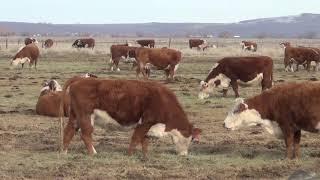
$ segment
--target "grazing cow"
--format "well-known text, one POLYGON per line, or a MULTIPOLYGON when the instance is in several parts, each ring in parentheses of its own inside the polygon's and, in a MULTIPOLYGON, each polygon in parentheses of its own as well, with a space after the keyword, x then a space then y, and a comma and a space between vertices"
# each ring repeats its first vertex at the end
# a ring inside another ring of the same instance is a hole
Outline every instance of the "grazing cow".
POLYGON ((250 56, 248 57, 226 57, 220 60, 213 66, 206 79, 200 83, 201 88, 200 89, 199 98, 202 99, 209 97, 209 95, 215 87, 222 88, 223 96, 226 97, 228 89, 231 86, 235 94, 235 97, 239 97, 238 88, 238 83, 241 85, 247 85, 261 83, 262 90, 269 88, 271 88, 273 79, 273 61, 270 57, 264 56, 258 56, 254 57, 250 56))
POLYGON ((95 40, 92 38, 89 38, 85 39, 79 39, 75 40, 75 41, 72 45, 72 47, 77 48, 92 48, 92 50, 95 46, 95 40))
POLYGON ((81 138, 84 142, 90 155, 96 153, 92 141, 93 126, 94 122, 90 119, 91 115, 102 111, 109 120, 122 126, 130 126, 135 128, 129 148, 129 156, 133 153, 137 145, 141 144, 144 157, 146 157, 148 142, 148 137, 162 137, 167 135, 171 136, 176 146, 177 152, 181 155, 187 155, 189 145, 192 140, 197 141, 199 140, 200 129, 196 128, 191 124, 173 92, 164 86, 154 82, 147 82, 132 80, 112 80, 84 79, 71 84, 69 90, 71 100, 69 122, 64 130, 63 143, 63 151, 67 152, 68 147, 77 129, 81 128, 81 138))
POLYGON ((243 50, 246 50, 256 52, 257 50, 257 43, 249 41, 242 41, 240 44, 243 50))
POLYGON ((34 38, 25 38, 25 42, 24 40, 25 44, 26 45, 33 43, 38 43, 38 41, 34 38))
POLYGON ((138 44, 142 47, 147 47, 154 48, 155 46, 155 40, 151 39, 148 39, 144 40, 136 40, 137 44, 138 44))
POLYGON ((199 50, 203 48, 200 47, 200 45, 204 45, 202 46, 204 47, 206 43, 206 40, 198 39, 189 39, 189 47, 191 50, 194 46, 195 47, 199 50))
POLYGON ((22 68, 24 67, 24 63, 28 62, 30 68, 34 63, 36 69, 37 62, 39 55, 39 48, 33 43, 32 43, 25 46, 15 55, 11 61, 11 65, 16 66, 19 64, 22 64, 22 68))
MULTIPOLYGON (((62 93, 62 89, 61 87, 56 80, 52 80, 45 82, 43 87, 40 92, 40 97, 39 95, 38 101, 36 105, 36 113, 39 115, 54 117, 58 117, 59 115, 59 110, 62 93)), ((67 100, 67 98, 65 98, 64 107, 63 105, 64 112, 64 116, 67 116, 67 112, 70 102, 65 100, 67 100)))
POLYGON ((243 128, 247 126, 253 126, 260 125, 269 133, 276 136, 278 138, 284 138, 286 146, 286 157, 290 159, 293 158, 299 158, 299 146, 301 135, 301 130, 312 132, 320 132, 320 116, 319 112, 320 104, 320 83, 316 82, 305 82, 303 83, 290 83, 278 85, 266 91, 259 95, 244 100, 242 99, 237 99, 234 108, 228 115, 224 121, 224 126, 231 130, 235 130, 243 128))
POLYGON ((296 64, 296 71, 298 71, 299 67, 299 65, 306 65, 306 68, 309 72, 312 61, 313 62, 315 63, 314 67, 315 66, 314 70, 316 71, 320 60, 320 53, 319 49, 315 48, 301 47, 293 47, 289 45, 291 44, 284 45, 283 43, 280 45, 283 45, 285 50, 284 55, 284 61, 285 71, 289 71, 294 72, 293 65, 294 64, 296 64))
POLYGON ((52 39, 49 39, 45 40, 44 44, 44 48, 51 48, 52 47, 54 43, 52 39))
MULTIPOLYGON (((110 48, 110 53, 111 59, 110 57, 111 71, 115 70, 114 69, 114 66, 118 72, 119 70, 120 72, 120 67, 119 69, 118 65, 121 58, 126 59, 136 58, 135 57, 135 51, 137 47, 132 47, 127 45, 129 44, 126 44, 122 45, 112 45, 110 48)), ((132 61, 135 62, 135 61, 136 60, 132 61)))
POLYGON ((137 78, 142 70, 143 77, 148 78, 150 74, 150 69, 154 67, 155 69, 160 70, 164 70, 168 81, 170 75, 170 78, 173 79, 173 78, 181 60, 181 52, 173 49, 165 48, 156 48, 152 49, 146 48, 137 48, 135 52, 136 56, 137 64, 136 74, 137 72, 137 78))

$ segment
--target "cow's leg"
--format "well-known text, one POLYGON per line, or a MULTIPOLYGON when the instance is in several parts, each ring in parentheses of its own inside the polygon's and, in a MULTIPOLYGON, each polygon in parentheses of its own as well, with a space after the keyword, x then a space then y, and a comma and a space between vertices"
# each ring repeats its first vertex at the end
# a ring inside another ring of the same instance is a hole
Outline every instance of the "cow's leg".
POLYGON ((37 60, 35 60, 35 70, 37 70, 37 60))
POLYGON ((238 84, 236 80, 231 80, 230 84, 231 84, 232 87, 235 94, 235 97, 239 97, 238 88, 238 84))
POLYGON ((93 148, 92 136, 93 130, 93 126, 91 125, 90 116, 83 116, 80 120, 81 138, 84 142, 85 144, 89 154, 92 155, 92 154, 96 154, 96 151, 94 147, 93 148))
POLYGON ((293 157, 293 149, 294 139, 294 135, 293 131, 289 130, 288 130, 284 133, 285 137, 286 151, 286 155, 287 159, 292 159, 293 157))
POLYGON ((136 70, 136 78, 139 78, 139 75, 141 71, 140 66, 137 65, 136 70))
POLYGON ((307 70, 309 73, 310 69, 311 62, 307 62, 307 70))
POLYGON ((140 67, 138 68, 140 68, 140 72, 142 72, 142 74, 144 78, 144 79, 148 79, 146 72, 145 65, 142 63, 140 63, 140 67))
POLYGON ((64 130, 63 143, 63 149, 64 153, 67 153, 68 147, 75 133, 77 128, 78 128, 76 120, 74 115, 73 112, 70 111, 70 114, 68 123, 64 130))
POLYGON ((22 70, 24 66, 24 63, 22 63, 22 70))
POLYGON ((299 143, 300 145, 301 134, 301 130, 299 130, 295 132, 294 135, 294 158, 299 158, 300 156, 300 147, 299 143))
POLYGON ((299 69, 299 64, 297 62, 296 67, 296 71, 300 70, 299 69))
POLYGON ((146 135, 151 127, 153 125, 147 124, 141 124, 136 127, 133 133, 129 147, 128 152, 129 155, 132 155, 135 150, 137 145, 138 145, 140 142, 142 146, 142 150, 144 158, 146 158, 147 151, 148 145, 148 137, 146 135))

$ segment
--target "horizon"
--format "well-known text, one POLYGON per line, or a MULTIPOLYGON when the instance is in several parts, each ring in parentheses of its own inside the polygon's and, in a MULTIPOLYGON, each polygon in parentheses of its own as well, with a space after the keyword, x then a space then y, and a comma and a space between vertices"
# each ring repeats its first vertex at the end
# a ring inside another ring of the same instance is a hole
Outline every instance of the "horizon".
POLYGON ((318 0, 308 0, 308 3, 300 1, 284 0, 281 1, 273 0, 257 2, 253 0, 248 0, 231 2, 231 0, 227 1, 219 2, 212 0, 201 0, 197 2, 190 0, 185 0, 183 3, 179 2, 173 2, 169 0, 156 1, 140 0, 133 2, 131 1, 119 0, 115 2, 106 2, 102 0, 96 0, 94 3, 85 1, 77 1, 77 4, 70 1, 66 2, 62 0, 50 1, 36 0, 24 1, 12 0, 6 2, 0 7, 1 17, 0 21, 5 22, 44 23, 42 24, 134 24, 157 23, 236 23, 242 21, 258 19, 300 15, 304 13, 319 14, 320 10, 320 4, 318 0), (285 8, 274 8, 276 7, 287 7, 285 8), (28 10, 26 7, 30 7, 28 10))

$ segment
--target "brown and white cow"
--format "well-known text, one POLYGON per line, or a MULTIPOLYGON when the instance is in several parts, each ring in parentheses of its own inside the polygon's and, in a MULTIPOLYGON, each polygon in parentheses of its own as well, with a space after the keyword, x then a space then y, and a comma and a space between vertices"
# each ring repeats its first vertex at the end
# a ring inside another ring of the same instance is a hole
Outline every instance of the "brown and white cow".
POLYGON ((94 78, 98 78, 95 75, 88 73, 85 74, 80 76, 75 76, 69 79, 65 84, 63 89, 61 88, 61 87, 56 80, 52 80, 45 82, 43 87, 41 90, 36 107, 36 113, 39 115, 55 117, 59 117, 60 109, 60 104, 62 100, 62 95, 64 94, 63 103, 63 115, 67 117, 69 116, 70 97, 68 92, 64 93, 61 91, 64 89, 65 91, 69 86, 70 84, 74 82, 82 79, 91 77, 94 78))
POLYGON ((25 44, 26 45, 33 43, 38 43, 38 41, 34 38, 25 38, 25 42, 24 40, 25 44))
POLYGON ((192 49, 194 47, 196 47, 198 50, 203 49, 204 45, 205 46, 207 42, 205 41, 207 40, 197 39, 189 39, 189 48, 192 49), (202 45, 203 47, 199 47, 202 45))
POLYGON ((49 39, 45 40, 44 44, 44 48, 51 48, 52 47, 54 43, 52 39, 49 39))
POLYGON ((36 67, 39 55, 40 54, 39 49, 34 43, 32 43, 25 46, 15 55, 11 61, 11 65, 14 66, 16 66, 20 64, 22 65, 22 69, 23 68, 25 63, 28 62, 30 67, 34 64, 36 70, 36 67))
POLYGON ((168 81, 170 75, 170 78, 173 79, 173 78, 181 60, 181 52, 177 50, 166 48, 152 48, 154 49, 146 48, 137 48, 135 52, 136 56, 137 64, 136 74, 138 78, 139 75, 141 71, 143 75, 146 78, 148 78, 150 74, 150 69, 164 70, 168 81))
POLYGON ((249 41, 242 41, 240 44, 243 50, 246 50, 256 52, 257 50, 257 43, 249 41))
POLYGON ((251 56, 247 57, 226 57, 220 60, 213 66, 206 79, 200 83, 200 89, 199 98, 202 99, 209 97, 212 92, 215 88, 222 88, 224 98, 227 94, 228 89, 231 85, 236 97, 239 97, 238 88, 238 83, 241 85, 249 85, 254 84, 261 83, 262 89, 263 90, 271 88, 273 79, 273 61, 270 57, 266 56, 251 56))
POLYGON ((137 44, 138 44, 142 47, 147 47, 154 48, 155 46, 155 40, 151 39, 145 39, 141 40, 136 40, 137 44))
POLYGON ((124 44, 122 45, 112 45, 110 48, 110 53, 111 59, 110 57, 111 71, 115 70, 114 69, 114 68, 118 71, 120 71, 120 69, 118 66, 119 62, 121 59, 125 59, 128 62, 133 62, 135 65, 135 60, 131 60, 134 58, 135 58, 135 51, 137 47, 132 47, 127 45, 129 44, 124 44))
POLYGON ((310 71, 310 65, 314 66, 314 70, 317 71, 319 65, 320 59, 320 51, 318 48, 306 47, 293 47, 288 44, 281 43, 285 50, 284 55, 284 61, 285 71, 289 71, 294 72, 293 65, 296 64, 296 71, 300 70, 299 69, 299 65, 301 65, 306 66, 307 71, 310 71))
POLYGON ((237 99, 234 108, 229 113, 224 122, 225 127, 231 130, 237 130, 249 126, 261 125, 267 132, 279 138, 284 138, 286 145, 286 157, 290 159, 299 157, 299 146, 301 135, 301 130, 312 132, 320 132, 320 116, 319 112, 320 106, 320 83, 316 82, 305 82, 303 83, 290 83, 278 85, 266 91, 259 95, 244 100, 242 99, 237 99))
POLYGON ((63 151, 67 152, 68 147, 77 129, 81 128, 81 138, 84 142, 90 155, 96 153, 92 140, 93 126, 94 122, 90 119, 92 114, 98 111, 104 111, 109 120, 122 126, 128 126, 135 127, 131 140, 129 148, 129 156, 133 153, 137 145, 142 145, 142 149, 144 156, 146 156, 148 144, 148 137, 156 137, 171 136, 176 146, 177 152, 182 155, 187 155, 189 145, 192 140, 197 141, 199 140, 200 129, 194 127, 189 121, 186 114, 182 108, 173 92, 160 83, 131 80, 113 80, 91 79, 84 79, 79 81, 75 82, 70 85, 69 91, 71 99, 69 122, 64 130, 63 143, 63 151))
POLYGON ((95 40, 92 38, 82 38, 84 39, 79 39, 75 40, 73 44, 72 43, 72 47, 77 48, 92 48, 92 50, 95 46, 95 40))

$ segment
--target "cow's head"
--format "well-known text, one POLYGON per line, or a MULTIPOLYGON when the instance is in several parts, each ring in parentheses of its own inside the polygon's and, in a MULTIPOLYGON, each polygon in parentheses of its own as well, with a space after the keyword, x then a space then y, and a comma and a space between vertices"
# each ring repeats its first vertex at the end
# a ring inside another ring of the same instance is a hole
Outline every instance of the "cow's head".
POLYGON ((202 131, 202 130, 198 128, 194 128, 192 125, 192 137, 191 141, 195 143, 199 143, 200 141, 200 135, 202 131))
POLYGON ((212 78, 207 82, 203 81, 200 82, 200 92, 198 96, 200 99, 204 99, 209 97, 212 92, 213 92, 215 88, 224 89, 228 89, 229 86, 231 81, 228 77, 223 74, 218 74, 218 75, 212 78))
POLYGON ((284 50, 285 48, 290 46, 290 42, 284 42, 280 43, 280 45, 284 50))
POLYGON ((38 44, 38 42, 35 38, 31 38, 32 42, 36 44, 38 44))
POLYGON ((284 58, 285 71, 288 72, 294 72, 293 64, 296 63, 298 63, 293 59, 295 58, 289 58, 291 59, 287 58, 284 58))
POLYGON ((62 89, 59 83, 55 80, 51 80, 53 79, 47 81, 43 81, 45 82, 42 84, 42 89, 40 91, 40 96, 46 94, 51 91, 62 91, 62 89))
POLYGON ((235 100, 235 105, 231 111, 228 114, 225 120, 224 121, 224 127, 231 130, 237 130, 245 127, 254 126, 261 124, 263 120, 261 118, 261 114, 260 116, 259 112, 254 109, 248 109, 248 105, 245 103, 243 99, 239 98, 235 100))
POLYGON ((81 77, 87 78, 92 77, 93 78, 97 78, 99 77, 95 75, 90 73, 87 73, 85 74, 81 77))
POLYGON ((30 63, 31 60, 27 57, 22 57, 24 58, 15 58, 10 61, 10 66, 16 66, 20 64, 23 64, 27 62, 28 63, 30 63))

